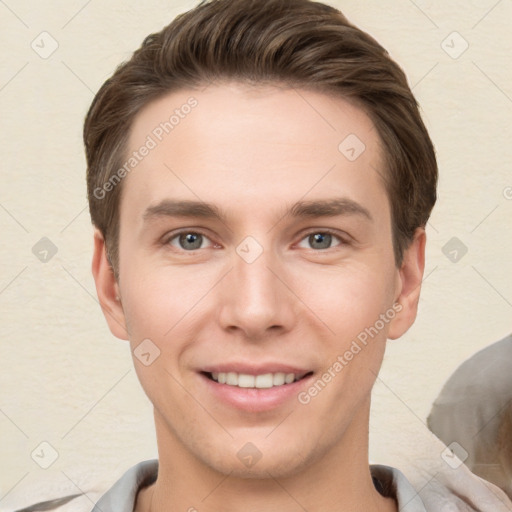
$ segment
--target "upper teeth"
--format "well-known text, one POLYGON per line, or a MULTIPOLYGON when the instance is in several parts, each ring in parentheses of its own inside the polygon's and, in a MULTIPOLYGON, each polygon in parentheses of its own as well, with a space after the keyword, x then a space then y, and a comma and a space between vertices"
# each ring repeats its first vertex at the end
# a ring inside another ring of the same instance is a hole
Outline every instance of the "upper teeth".
POLYGON ((212 372, 212 378, 220 383, 235 386, 247 388, 268 388, 285 384, 289 384, 302 377, 302 375, 296 375, 293 373, 270 373, 258 375, 253 375, 231 372, 212 372))

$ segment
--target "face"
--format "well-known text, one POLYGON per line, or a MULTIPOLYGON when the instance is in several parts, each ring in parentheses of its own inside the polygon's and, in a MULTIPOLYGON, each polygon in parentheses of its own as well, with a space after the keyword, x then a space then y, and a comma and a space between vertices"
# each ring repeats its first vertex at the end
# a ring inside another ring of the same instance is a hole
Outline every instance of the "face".
POLYGON ((145 154, 124 179, 120 209, 119 284, 107 270, 102 237, 97 233, 94 270, 99 297, 114 335, 130 340, 137 376, 154 407, 159 448, 163 446, 223 473, 247 476, 289 475, 336 453, 346 457, 348 446, 364 446, 368 428, 369 395, 383 358, 386 339, 400 336, 414 320, 423 264, 424 233, 420 230, 398 269, 394 262, 390 208, 383 182, 383 149, 374 125, 364 111, 345 100, 307 91, 272 87, 250 87, 232 83, 173 93, 150 104, 138 115, 132 127, 128 155, 145 154))

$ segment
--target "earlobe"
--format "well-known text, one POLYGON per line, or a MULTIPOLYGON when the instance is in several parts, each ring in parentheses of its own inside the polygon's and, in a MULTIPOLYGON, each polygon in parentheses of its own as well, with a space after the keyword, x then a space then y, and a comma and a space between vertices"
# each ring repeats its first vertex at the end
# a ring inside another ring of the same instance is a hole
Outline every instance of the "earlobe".
POLYGON ((95 282, 99 302, 108 325, 113 335, 124 340, 129 340, 124 313, 120 299, 119 287, 112 268, 107 258, 105 242, 103 236, 99 230, 95 228, 94 237, 94 250, 92 264, 92 272, 95 282))
POLYGON ((399 293, 395 302, 399 304, 401 308, 399 312, 390 324, 388 335, 388 339, 396 339, 403 335, 413 324, 416 317, 422 282, 425 262, 425 254, 426 234, 424 228, 417 228, 411 243, 404 253, 402 264, 399 271, 398 280, 398 287, 399 293))

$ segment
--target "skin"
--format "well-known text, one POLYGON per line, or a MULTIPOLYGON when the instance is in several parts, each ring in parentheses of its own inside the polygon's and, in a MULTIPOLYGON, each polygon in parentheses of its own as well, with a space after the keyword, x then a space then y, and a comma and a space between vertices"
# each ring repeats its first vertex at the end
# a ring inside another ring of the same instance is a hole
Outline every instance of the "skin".
POLYGON ((415 320, 424 266, 425 231, 419 227, 399 269, 394 261, 389 200, 380 175, 384 173, 381 142, 375 127, 363 110, 345 100, 314 92, 274 86, 251 86, 233 83, 213 84, 206 89, 177 91, 147 105, 133 122, 128 153, 140 147, 155 127, 193 96, 199 104, 124 180, 120 210, 119 283, 115 279, 106 258, 103 236, 96 230, 93 272, 99 299, 113 335, 130 341, 132 351, 148 337, 160 350, 160 356, 147 367, 134 357, 135 370, 153 406, 159 456, 158 480, 138 494, 136 512, 186 511, 193 507, 201 512, 311 511, 397 511, 395 500, 380 496, 372 483, 368 461, 368 433, 371 390, 381 365, 387 339, 399 338, 415 320), (215 398, 197 371, 205 365, 235 360, 257 362, 278 361, 313 370, 317 379, 347 350, 357 335, 372 325, 397 302, 403 309, 306 405, 294 398, 271 410, 260 412, 242 411, 215 398), (144 219, 144 211, 166 199, 200 200, 217 205, 226 216, 221 220, 160 215, 144 219), (367 210, 371 217, 351 212, 335 216, 296 218, 284 214, 295 201, 330 199, 336 197, 348 198, 367 210), (356 134, 367 148, 355 161, 349 161, 337 148, 348 134, 356 134), (242 240, 251 235, 264 250, 254 262, 248 264, 235 250, 242 240), (250 441, 263 455, 251 468, 241 463, 236 453, 250 441), (178 229, 206 235, 200 248, 191 249, 175 233, 178 229), (336 236, 320 248, 309 235, 331 229, 336 236))

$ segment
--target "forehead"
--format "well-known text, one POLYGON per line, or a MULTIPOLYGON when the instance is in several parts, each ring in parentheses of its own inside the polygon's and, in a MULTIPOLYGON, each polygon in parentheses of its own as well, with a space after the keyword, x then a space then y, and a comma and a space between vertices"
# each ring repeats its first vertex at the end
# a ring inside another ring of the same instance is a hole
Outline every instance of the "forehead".
MULTIPOLYGON (((250 205, 257 207, 264 197, 267 208, 284 202, 292 203, 304 196, 311 200, 316 196, 355 194, 356 189, 366 188, 368 193, 386 196, 381 177, 384 173, 380 138, 370 118, 362 109, 346 99, 313 91, 275 86, 252 86, 235 83, 213 84, 202 90, 182 90, 171 93, 148 104, 136 117, 131 128, 127 156, 137 160, 126 175, 121 209, 128 200, 133 208, 147 206, 170 196, 226 204, 235 209, 250 205)), ((386 208, 387 199, 373 204, 373 208, 386 208)))

